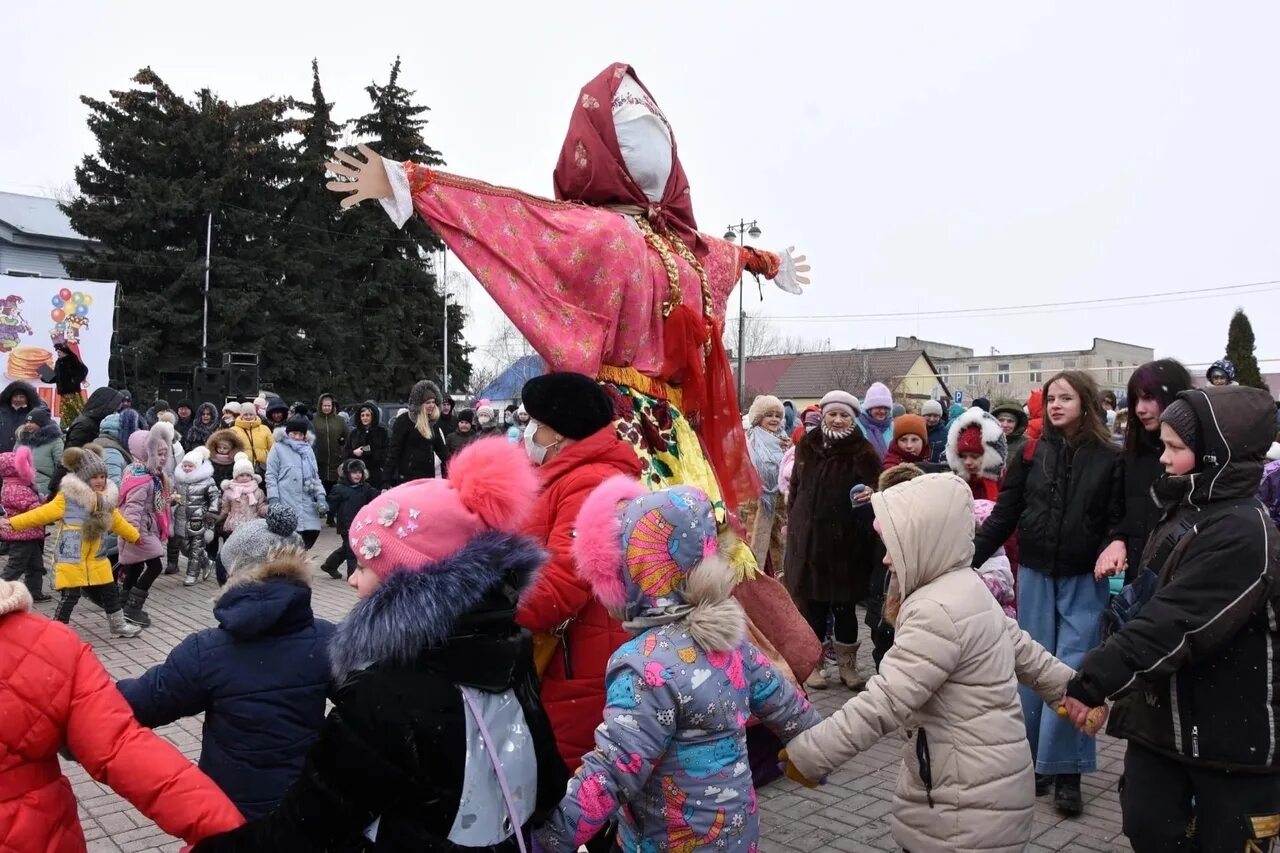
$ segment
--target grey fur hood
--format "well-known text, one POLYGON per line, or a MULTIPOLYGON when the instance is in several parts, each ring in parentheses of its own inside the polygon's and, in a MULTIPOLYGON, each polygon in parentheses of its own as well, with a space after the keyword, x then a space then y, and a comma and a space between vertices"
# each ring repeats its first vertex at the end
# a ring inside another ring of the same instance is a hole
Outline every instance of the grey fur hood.
POLYGON ((424 402, 429 398, 434 398, 438 403, 443 399, 438 385, 430 380, 422 380, 415 383, 410 392, 407 407, 411 415, 418 413, 424 402))

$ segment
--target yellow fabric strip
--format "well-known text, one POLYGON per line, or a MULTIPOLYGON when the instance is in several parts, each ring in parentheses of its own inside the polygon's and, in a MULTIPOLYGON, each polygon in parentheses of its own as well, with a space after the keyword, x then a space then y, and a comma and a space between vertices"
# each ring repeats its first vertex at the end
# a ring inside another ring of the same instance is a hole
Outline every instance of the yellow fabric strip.
POLYGON ((669 402, 679 408, 682 407, 682 391, 666 382, 643 374, 631 367, 618 367, 604 364, 596 376, 599 381, 626 386, 646 395, 669 402))

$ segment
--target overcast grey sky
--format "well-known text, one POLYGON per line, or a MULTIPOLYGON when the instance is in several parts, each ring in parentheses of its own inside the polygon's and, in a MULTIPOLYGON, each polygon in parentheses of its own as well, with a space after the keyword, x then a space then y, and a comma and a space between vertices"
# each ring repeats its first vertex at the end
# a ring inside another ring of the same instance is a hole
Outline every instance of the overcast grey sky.
MULTIPOLYGON (((1239 292, 1202 299, 957 319, 949 310, 1058 302, 1209 288, 1279 279, 1280 113, 1275 109, 1280 5, 1272 3, 1111 2, 869 3, 684 2, 629 5, 551 2, 435 3, 237 2, 215 4, 72 2, 22 4, 6 10, 6 49, 0 53, 0 190, 39 193, 67 187, 78 158, 93 145, 78 94, 103 97, 147 64, 181 93, 208 85, 230 100, 309 93, 311 58, 319 59, 325 92, 343 119, 365 110, 364 84, 385 79, 390 61, 403 55, 403 82, 433 109, 427 137, 457 173, 549 194, 551 174, 578 88, 612 60, 632 62, 673 123, 702 229, 716 235, 741 217, 760 220, 765 248, 797 245, 814 263, 814 285, 799 299, 767 286, 762 304, 749 289, 748 310, 772 315, 784 331, 845 345, 881 345, 905 333, 1007 353, 1088 347, 1093 336, 1118 338, 1199 364, 1221 356, 1231 311, 1244 306, 1254 323, 1260 357, 1280 357, 1280 288, 1239 292), (932 311, 929 319, 837 319, 833 316, 932 311)), ((480 326, 488 327, 493 307, 472 296, 480 326)))

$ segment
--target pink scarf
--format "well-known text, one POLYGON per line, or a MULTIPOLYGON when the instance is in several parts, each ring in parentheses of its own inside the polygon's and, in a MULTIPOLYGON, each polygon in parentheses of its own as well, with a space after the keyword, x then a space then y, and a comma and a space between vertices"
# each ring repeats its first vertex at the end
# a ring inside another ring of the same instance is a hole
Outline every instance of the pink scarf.
POLYGON ((258 501, 258 492, 260 487, 256 481, 251 481, 247 483, 242 483, 232 480, 224 484, 223 489, 227 492, 230 499, 234 501, 239 501, 247 497, 249 506, 255 506, 258 501))

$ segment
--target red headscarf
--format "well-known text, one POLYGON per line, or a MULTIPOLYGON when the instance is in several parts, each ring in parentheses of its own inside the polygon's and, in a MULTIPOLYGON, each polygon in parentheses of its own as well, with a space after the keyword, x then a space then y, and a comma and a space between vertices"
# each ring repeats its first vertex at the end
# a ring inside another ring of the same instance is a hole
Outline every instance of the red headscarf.
POLYGON ((553 176, 555 192, 558 199, 596 205, 634 205, 646 211, 646 217, 658 231, 672 230, 702 260, 708 251, 699 234, 693 212, 688 180, 679 159, 673 135, 671 169, 662 201, 654 204, 629 175, 617 138, 612 109, 613 99, 623 78, 629 73, 651 101, 652 96, 629 65, 614 62, 582 88, 571 117, 568 131, 553 176))

